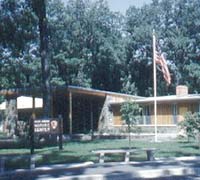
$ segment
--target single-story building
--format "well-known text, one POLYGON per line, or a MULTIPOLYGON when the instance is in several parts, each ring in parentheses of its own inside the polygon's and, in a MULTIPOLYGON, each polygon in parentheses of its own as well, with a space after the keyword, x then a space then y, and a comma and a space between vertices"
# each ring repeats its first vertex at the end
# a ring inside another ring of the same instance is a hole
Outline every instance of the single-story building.
MULTIPOLYGON (((85 88, 73 86, 70 86, 62 88, 57 88, 53 89, 52 98, 52 117, 58 117, 58 115, 62 115, 63 119, 63 132, 71 134, 78 133, 101 132, 113 132, 113 130, 119 130, 126 126, 121 118, 120 108, 122 103, 126 101, 133 101, 139 104, 143 109, 141 116, 142 117, 139 126, 143 128, 146 132, 154 132, 154 97, 143 97, 118 93, 107 91, 98 90, 89 88, 85 88)), ((184 86, 178 86, 176 90, 176 95, 162 96, 156 98, 157 102, 157 119, 158 131, 162 133, 174 131, 177 131, 177 124, 184 119, 185 113, 189 111, 194 112, 200 111, 200 94, 188 94, 188 89, 184 86)), ((36 114, 36 118, 40 118, 42 113, 41 100, 40 103, 40 108, 39 106, 36 108, 40 109, 40 113, 36 114)), ((18 91, 17 96, 23 95, 25 91, 18 91)), ((22 112, 21 116, 23 116, 23 112, 20 109, 18 104, 18 113, 22 112)), ((17 101, 25 102, 25 99, 18 99, 17 101)), ((27 108, 30 113, 31 115, 31 108, 27 108)), ((3 91, 5 95, 5 91, 3 91)), ((35 103, 35 107, 37 106, 35 103)))
MULTIPOLYGON (((13 109, 12 107, 13 111, 15 108, 14 106, 16 106, 17 112, 17 118, 19 122, 25 122, 30 119, 32 113, 33 107, 33 99, 32 97, 24 96, 20 96, 16 98, 16 104, 13 102, 9 104, 7 101, 2 102, 0 105, 0 131, 4 131, 3 130, 5 126, 4 120, 6 112, 6 109, 7 111, 9 105, 13 106, 13 109)), ((42 98, 35 98, 35 112, 39 117, 42 114, 43 102, 42 98)))

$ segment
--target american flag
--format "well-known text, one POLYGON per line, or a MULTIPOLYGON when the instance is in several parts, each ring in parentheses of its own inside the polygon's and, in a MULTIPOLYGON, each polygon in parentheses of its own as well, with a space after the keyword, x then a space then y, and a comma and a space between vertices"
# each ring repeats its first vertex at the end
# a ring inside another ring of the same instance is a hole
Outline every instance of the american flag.
POLYGON ((170 85, 171 83, 171 78, 167 64, 164 56, 163 53, 161 53, 156 50, 155 53, 155 59, 156 65, 157 63, 160 67, 163 74, 163 76, 165 80, 167 83, 167 85, 170 85))

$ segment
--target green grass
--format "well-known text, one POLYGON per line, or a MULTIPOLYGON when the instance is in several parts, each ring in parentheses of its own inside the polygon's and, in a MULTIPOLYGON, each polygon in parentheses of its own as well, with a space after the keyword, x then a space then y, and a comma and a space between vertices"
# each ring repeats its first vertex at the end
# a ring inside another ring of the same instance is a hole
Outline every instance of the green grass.
MULTIPOLYGON (((97 162, 98 158, 90 151, 97 149, 111 149, 124 148, 128 148, 128 140, 93 140, 95 141, 81 142, 69 142, 65 143, 62 151, 59 151, 58 146, 50 147, 45 147, 41 149, 35 149, 35 154, 41 155, 41 158, 37 159, 36 166, 42 165, 62 163, 72 163, 79 162, 92 161, 97 162)), ((144 147, 153 148, 157 148, 158 150, 155 156, 158 157, 168 157, 191 156, 200 156, 200 152, 196 143, 192 142, 183 141, 177 141, 156 143, 144 141, 132 141, 131 146, 135 148, 146 148, 144 147)), ((1 149, 0 152, 1 155, 16 154, 29 154, 31 150, 22 148, 20 149, 1 149)), ((26 160, 14 159, 10 162, 8 162, 8 168, 16 168, 16 163, 18 168, 24 168, 25 165, 28 166, 26 160)), ((131 160, 142 161, 146 159, 146 155, 144 152, 142 153, 135 154, 131 156, 131 160)), ((107 157, 105 161, 119 161, 124 158, 121 156, 112 155, 107 157)))

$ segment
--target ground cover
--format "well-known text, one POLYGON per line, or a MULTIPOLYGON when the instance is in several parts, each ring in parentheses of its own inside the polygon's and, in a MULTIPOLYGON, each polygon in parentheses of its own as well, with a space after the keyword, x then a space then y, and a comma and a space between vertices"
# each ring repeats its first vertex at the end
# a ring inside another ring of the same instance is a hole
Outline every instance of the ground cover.
MULTIPOLYGON (((97 149, 111 149, 124 148, 128 148, 128 140, 122 139, 118 140, 116 139, 108 140, 98 140, 79 142, 81 141, 75 141, 65 142, 63 150, 59 151, 58 146, 47 146, 39 149, 35 149, 35 154, 41 155, 36 162, 36 166, 51 164, 64 163, 75 163, 79 162, 92 161, 97 162, 98 158, 90 151, 97 149)), ((188 142, 185 140, 181 140, 164 142, 154 143, 156 142, 138 141, 134 140, 131 143, 132 148, 157 148, 158 150, 155 156, 158 157, 169 157, 192 156, 200 156, 200 152, 196 142, 188 142)), ((28 164, 27 159, 25 160, 18 158, 14 158, 6 162, 6 169, 19 168, 28 168, 28 164)), ((30 150, 27 148, 16 148, 14 149, 0 149, 0 155, 19 155, 30 154, 30 150)), ((146 160, 146 155, 147 154, 143 153, 132 154, 130 159, 133 161, 141 161, 146 160)), ((106 161, 117 161, 124 160, 122 156, 111 155, 113 156, 107 156, 106 161)))

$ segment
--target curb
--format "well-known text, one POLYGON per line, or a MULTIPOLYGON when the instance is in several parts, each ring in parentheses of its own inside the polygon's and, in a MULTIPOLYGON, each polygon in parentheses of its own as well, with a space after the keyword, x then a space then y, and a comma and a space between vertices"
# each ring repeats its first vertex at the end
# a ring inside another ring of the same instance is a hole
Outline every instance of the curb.
POLYGON ((156 158, 155 157, 156 161, 160 162, 164 161, 162 162, 167 161, 179 161, 177 162, 181 161, 179 162, 183 161, 187 161, 185 162, 190 161, 200 161, 200 156, 188 156, 184 157, 176 157, 162 158, 156 158))
POLYGON ((132 176, 131 176, 125 173, 116 173, 108 175, 100 174, 79 175, 69 176, 60 177, 56 178, 46 177, 41 178, 37 178, 37 180, 114 180, 112 179, 119 180, 130 180, 130 178, 133 179, 139 179, 154 178, 181 177, 191 176, 195 175, 195 173, 194 169, 188 168, 167 168, 169 169, 155 170, 142 170, 135 172, 133 172, 132 176))
POLYGON ((94 163, 89 161, 89 162, 80 163, 64 164, 49 165, 35 168, 33 169, 19 169, 10 171, 6 171, 2 173, 0 173, 0 177, 1 176, 12 174, 29 173, 45 172, 59 170, 70 169, 81 168, 85 168, 90 166, 94 164, 94 163))
POLYGON ((181 177, 200 176, 200 169, 199 164, 195 167, 195 162, 200 162, 200 156, 193 156, 191 157, 166 158, 160 158, 156 161, 148 162, 131 162, 127 163, 123 162, 117 162, 100 164, 91 162, 80 163, 66 164, 61 164, 44 166, 33 169, 21 169, 12 171, 8 171, 1 174, 0 173, 0 177, 7 176, 13 176, 18 175, 25 176, 29 174, 43 174, 47 173, 49 175, 45 177, 37 177, 37 180, 102 180, 109 179, 122 180, 135 179, 133 178, 139 179, 154 178, 181 177), (62 170, 74 171, 81 169, 85 169, 91 170, 86 173, 80 174, 74 174, 64 175, 56 178, 51 176, 51 172, 57 173, 57 171, 62 170), (104 165, 110 167, 110 171, 102 170, 104 165), (119 166, 122 170, 117 169, 115 171, 111 169, 119 166), (190 165, 190 161, 194 161, 194 165, 190 165), (127 172, 126 167, 131 169, 129 170, 127 172), (141 165, 141 168, 136 168, 133 167, 138 167, 141 165), (95 169, 92 172, 91 169, 95 169), (189 164, 186 163, 188 160, 189 164), (132 168, 129 167, 132 166, 132 168))

